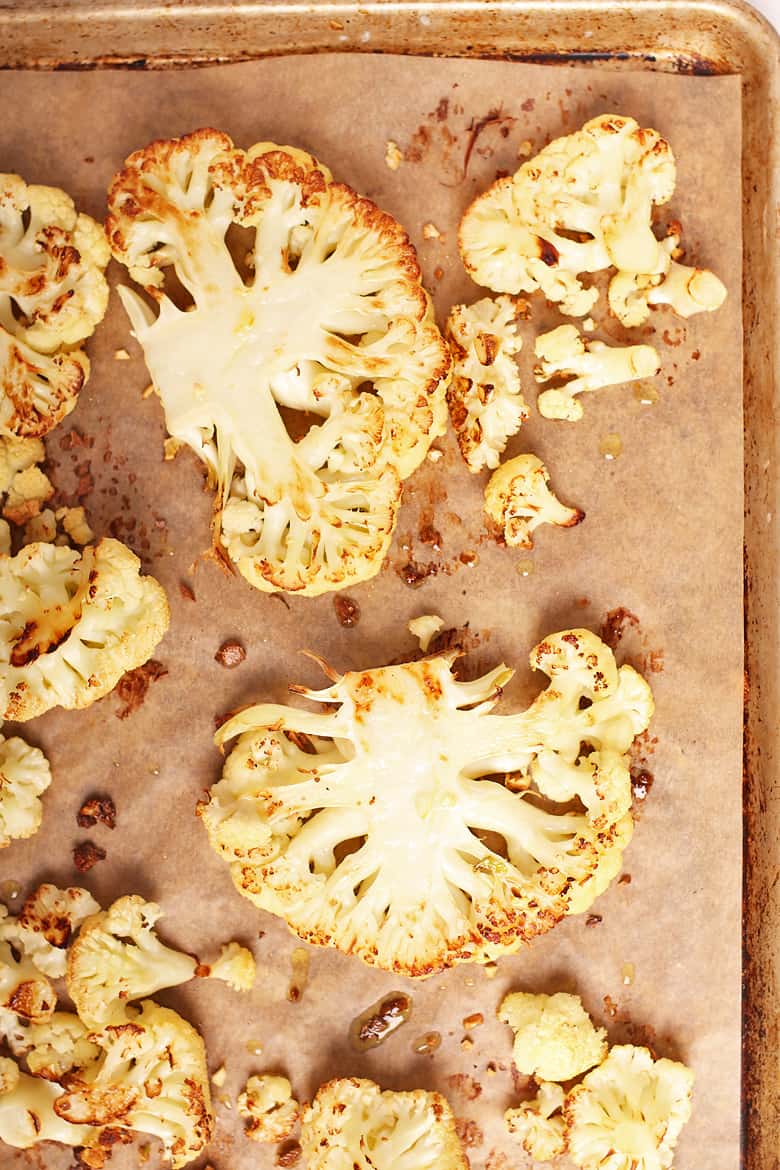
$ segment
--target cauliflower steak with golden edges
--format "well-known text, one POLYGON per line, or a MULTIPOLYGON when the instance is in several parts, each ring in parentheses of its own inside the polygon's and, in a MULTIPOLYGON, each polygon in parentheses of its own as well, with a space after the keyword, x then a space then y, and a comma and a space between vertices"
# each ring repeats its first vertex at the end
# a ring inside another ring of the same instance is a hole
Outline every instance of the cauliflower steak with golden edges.
POLYGON ((301 150, 261 142, 243 152, 222 132, 204 129, 179 139, 156 142, 130 156, 110 188, 107 229, 114 255, 158 303, 158 312, 129 288, 119 290, 164 408, 170 436, 194 448, 217 484, 215 538, 248 581, 259 589, 294 591, 314 595, 366 579, 378 572, 393 532, 402 481, 412 473, 446 425, 444 392, 451 359, 434 320, 413 247, 398 222, 333 177, 321 163, 301 150), (225 236, 235 223, 254 232, 245 275, 229 249, 225 236), (194 303, 188 311, 181 311, 164 291, 164 268, 171 266, 194 303))
POLYGON ((77 214, 71 197, 57 188, 28 185, 16 174, 1 174, 0 179, 0 430, 20 436, 37 437, 45 435, 72 410, 89 372, 89 361, 78 345, 91 335, 105 313, 108 301, 108 285, 103 274, 111 255, 101 226, 85 214, 77 214))
POLYGON ((140 559, 121 542, 107 538, 80 551, 45 543, 33 543, 23 548, 15 557, 0 555, 0 706, 3 718, 25 721, 57 705, 70 709, 86 707, 110 691, 125 672, 146 662, 168 628, 169 611, 165 592, 154 578, 140 576, 140 559))
POLYGON ((552 928, 566 913, 583 911, 614 875, 631 834, 631 794, 627 755, 635 736, 646 729, 653 710, 650 688, 630 666, 617 667, 611 651, 590 631, 574 630, 550 636, 532 651, 531 664, 551 677, 550 685, 526 711, 509 716, 490 713, 513 672, 503 664, 474 682, 459 682, 453 673, 454 652, 413 663, 345 674, 324 691, 294 688, 313 701, 337 708, 324 714, 269 703, 249 708, 232 718, 216 733, 218 745, 238 737, 219 781, 199 809, 214 848, 229 862, 236 887, 261 907, 284 918, 298 936, 317 945, 333 945, 372 964, 407 975, 423 976, 464 960, 486 961, 552 928), (494 849, 487 842, 494 833, 503 844, 494 849))

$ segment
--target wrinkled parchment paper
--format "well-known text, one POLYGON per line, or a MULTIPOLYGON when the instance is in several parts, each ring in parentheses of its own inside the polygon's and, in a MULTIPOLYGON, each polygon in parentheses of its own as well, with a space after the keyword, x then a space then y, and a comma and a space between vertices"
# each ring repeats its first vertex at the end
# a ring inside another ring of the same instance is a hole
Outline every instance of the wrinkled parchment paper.
MULTIPOLYGON (((323 56, 169 73, 102 72, 0 74, 0 104, 16 113, 3 121, 0 168, 70 190, 82 208, 101 218, 106 185, 128 151, 208 123, 228 130, 242 147, 264 138, 303 146, 405 223, 415 242, 441 320, 454 300, 478 296, 457 258, 455 228, 465 205, 501 171, 515 170, 520 145, 535 149, 601 111, 625 112, 668 135, 677 156, 680 180, 668 216, 681 218, 689 256, 718 270, 730 289, 724 309, 686 323, 663 310, 653 315, 648 336, 664 360, 657 405, 641 405, 631 386, 586 396, 584 421, 574 424, 532 418, 507 453, 532 450, 546 460, 562 499, 585 508, 588 519, 573 531, 540 530, 532 555, 499 549, 485 537, 480 514, 483 477, 469 477, 449 436, 440 463, 427 463, 407 486, 395 543, 381 576, 350 592, 362 615, 356 628, 340 627, 332 599, 270 598, 205 561, 210 503, 194 456, 162 462, 163 414, 156 398, 141 399, 148 378, 116 297, 90 348, 94 373, 76 411, 47 442, 53 477, 64 497, 95 479, 85 503, 95 531, 124 537, 168 590, 174 618, 157 655, 169 674, 152 684, 144 705, 124 721, 115 695, 80 713, 53 712, 25 728, 51 757, 55 777, 39 835, 0 853, 0 877, 22 881, 84 882, 102 902, 132 890, 163 904, 165 938, 203 956, 233 936, 251 944, 259 964, 257 987, 249 996, 208 981, 162 997, 203 1029, 213 1070, 225 1063, 227 1084, 216 1092, 217 1135, 207 1159, 219 1170, 272 1167, 275 1149, 244 1140, 233 1102, 250 1071, 284 1070, 302 1099, 335 1074, 368 1075, 390 1088, 431 1087, 445 1092, 464 1124, 473 1168, 503 1170, 527 1165, 526 1154, 505 1135, 500 1113, 514 1101, 510 1031, 495 1020, 495 1009, 508 989, 575 990, 613 1039, 651 1039, 659 1054, 689 1061, 697 1075, 694 1117, 680 1141, 677 1170, 738 1166, 742 646, 741 592, 742 466, 740 291, 740 80, 639 75, 473 61, 323 56), (287 1001, 295 940, 282 924, 239 897, 194 814, 195 801, 219 774, 220 760, 211 743, 215 715, 258 698, 284 699, 287 682, 318 683, 318 670, 299 650, 314 649, 340 668, 374 666, 414 651, 406 620, 431 611, 478 636, 474 670, 505 659, 519 668, 503 709, 527 703, 541 683, 525 667, 530 648, 547 632, 582 623, 598 630, 608 610, 623 606, 640 620, 617 652, 648 670, 658 705, 645 765, 655 778, 623 865, 631 883, 614 884, 593 908, 599 922, 571 918, 522 954, 502 960, 494 977, 467 966, 415 986, 337 953, 311 950, 310 981, 299 1003, 287 1001), (413 994, 413 1017, 381 1047, 353 1053, 346 1038, 352 1016, 395 988, 413 994), (118 804, 118 828, 81 831, 74 818, 83 798, 108 791, 118 804), (72 845, 88 837, 107 849, 107 859, 80 880, 71 860, 72 845), (230 673, 213 656, 227 637, 243 641, 247 661, 230 673), (399 572, 409 561, 440 566, 417 590, 405 585, 399 572), (434 1056, 413 1054, 413 1041, 434 1029, 444 1038, 434 1056), (610 463, 598 451, 604 434, 618 433, 624 452, 610 463), (391 138, 407 156, 395 173, 383 161, 391 138), (476 1011, 485 1017, 464 1048, 462 1019, 476 1011), (427 524, 441 533, 440 553, 419 539, 427 524), (67 450, 74 427, 93 445, 67 450), (470 133, 485 118, 463 175, 470 133), (180 593, 182 580, 193 585, 195 602, 180 593), (117 347, 127 347, 131 361, 114 360, 117 347), (429 221, 442 238, 423 239, 429 221)), ((71 1165, 71 1155, 52 1147, 33 1155, 0 1150, 1 1167, 71 1165)), ((558 319, 535 302, 523 357, 528 399, 536 399, 530 372, 533 330, 558 319)), ((116 1153, 115 1167, 141 1165, 136 1149, 116 1153)))

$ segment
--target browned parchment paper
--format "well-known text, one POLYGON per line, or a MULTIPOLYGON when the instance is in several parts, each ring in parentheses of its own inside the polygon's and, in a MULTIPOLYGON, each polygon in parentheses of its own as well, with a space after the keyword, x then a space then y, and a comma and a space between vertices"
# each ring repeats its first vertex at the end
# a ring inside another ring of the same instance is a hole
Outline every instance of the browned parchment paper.
MULTIPOLYGON (((398 532, 384 573, 351 593, 362 614, 355 629, 340 628, 331 597, 274 599, 196 559, 208 544, 209 501, 193 456, 162 462, 163 420, 157 400, 140 398, 148 379, 116 298, 90 347, 94 373, 75 414, 47 441, 53 476, 64 495, 91 474, 95 487, 85 500, 95 532, 124 536, 169 590, 172 629, 156 654, 169 670, 131 717, 119 721, 115 695, 80 713, 53 712, 24 729, 51 757, 55 775, 40 834, 0 853, 1 878, 75 882, 71 846, 90 835, 109 855, 82 880, 101 901, 132 890, 163 903, 167 939, 202 954, 232 936, 250 943, 260 965, 256 990, 245 996, 208 982, 163 996, 203 1029, 212 1067, 228 1069, 210 1160, 218 1170, 272 1167, 275 1151, 245 1141, 231 1103, 251 1071, 285 1070, 302 1099, 335 1074, 369 1075, 390 1088, 434 1087, 446 1093, 466 1127, 476 1170, 520 1170, 528 1159, 505 1135, 500 1113, 514 1100, 509 1030, 495 1021, 495 1009, 508 989, 576 990, 613 1040, 653 1036, 658 1053, 687 1060, 697 1073, 695 1114, 680 1143, 677 1170, 738 1166, 742 649, 741 591, 742 469, 740 290, 740 79, 636 75, 472 61, 323 56, 172 73, 3 74, 0 101, 5 111, 0 168, 69 189, 85 210, 102 217, 106 184, 129 150, 208 123, 228 130, 241 146, 268 138, 305 147, 403 221, 416 243, 441 319, 455 299, 478 296, 458 261, 454 230, 465 205, 502 170, 514 170, 521 142, 536 148, 601 111, 627 112, 670 137, 678 159, 680 181, 669 214, 682 218, 689 255, 720 272, 731 294, 722 311, 686 323, 663 311, 653 315, 651 336, 663 359, 658 405, 642 406, 630 386, 586 396, 584 421, 572 425, 533 418, 507 452, 535 451, 548 462, 561 497, 586 509, 587 521, 572 531, 540 530, 533 555, 499 549, 484 537, 480 513, 483 477, 469 477, 449 436, 440 463, 428 463, 407 486, 398 532), (631 883, 615 884, 594 907, 599 923, 572 918, 521 954, 502 960, 492 980, 478 967, 464 967, 416 986, 329 951, 311 951, 311 979, 299 1004, 286 1001, 295 941, 282 924, 239 897, 194 816, 195 801, 220 771, 211 740, 215 714, 263 696, 283 700, 288 681, 318 682, 317 670, 299 651, 313 648, 341 668, 375 665, 414 651, 406 620, 432 610, 480 635, 474 666, 486 667, 502 657, 519 667, 504 707, 526 703, 539 685, 523 664, 539 636, 573 624, 599 627, 607 611, 623 605, 641 622, 619 651, 648 668, 658 704, 646 766, 656 778, 623 865, 631 883), (359 1055, 348 1048, 347 1026, 355 1014, 392 989, 412 990, 413 1018, 379 1049, 359 1055), (120 814, 116 832, 78 830, 74 816, 84 796, 110 791, 120 814), (242 639, 247 661, 230 673, 213 660, 227 637, 242 639), (410 559, 440 566, 416 591, 398 573, 410 559), (433 1057, 413 1054, 414 1039, 435 1028, 444 1041, 433 1057), (623 439, 622 457, 607 463, 598 450, 608 431, 623 439), (407 159, 396 173, 383 163, 387 139, 397 141, 407 159), (462 1018, 478 1010, 486 1019, 464 1050, 462 1018), (427 523, 441 532, 441 553, 419 539, 427 523), (464 178, 469 128, 491 117, 473 146, 464 178), (74 427, 94 445, 67 450, 74 427), (423 240, 425 222, 437 225, 442 239, 423 240), (195 602, 180 594, 180 581, 193 584, 195 602), (119 345, 132 352, 129 363, 113 359, 119 345)), ((53 1148, 31 1155, 0 1151, 1 1167, 70 1165, 70 1155, 53 1148)), ((523 358, 529 400, 536 398, 528 373, 533 329, 554 317, 535 308, 523 358)), ((136 1150, 116 1154, 117 1169, 140 1164, 136 1150)))

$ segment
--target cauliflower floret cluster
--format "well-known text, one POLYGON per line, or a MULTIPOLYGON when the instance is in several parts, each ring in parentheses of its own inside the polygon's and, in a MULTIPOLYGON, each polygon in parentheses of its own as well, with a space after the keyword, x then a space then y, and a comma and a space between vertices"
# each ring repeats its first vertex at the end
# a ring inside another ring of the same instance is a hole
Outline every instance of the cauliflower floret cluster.
POLYGON ((558 1082, 568 1081, 603 1061, 607 1053, 606 1033, 604 1029, 596 1029, 577 996, 564 993, 546 995, 517 992, 506 996, 499 1009, 499 1019, 510 1025, 514 1033, 513 1061, 519 1072, 545 1081, 558 1082))
POLYGON ((506 1111, 505 1119, 509 1132, 519 1138, 524 1149, 535 1161, 542 1162, 551 1160, 565 1151, 565 1127, 561 1111, 566 1095, 559 1084, 541 1081, 535 1098, 524 1102, 517 1107, 506 1111))
POLYGON ((169 610, 164 590, 154 578, 140 576, 140 561, 130 549, 114 539, 105 539, 81 552, 44 543, 27 545, 14 557, 0 556, 0 708, 3 718, 26 721, 57 705, 70 708, 84 708, 110 691, 125 672, 145 662, 168 628, 169 610))
POLYGON ((531 654, 531 666, 548 674, 552 683, 527 710, 510 716, 490 713, 513 672, 503 665, 473 682, 459 682, 453 674, 454 652, 403 665, 346 673, 324 691, 295 690, 330 710, 320 714, 274 704, 251 707, 232 718, 216 734, 219 745, 239 737, 209 798, 199 809, 214 848, 229 862, 236 887, 259 906, 284 918, 295 933, 315 945, 333 945, 374 965, 418 977, 467 960, 485 961, 552 928, 566 913, 584 910, 615 874, 632 829, 628 749, 648 724, 653 708, 650 687, 629 665, 618 668, 610 650, 588 630, 570 630, 547 637, 531 654), (498 833, 505 846, 493 849, 483 832, 498 833), (361 844, 338 857, 343 842, 361 844))
POLYGON ((12 840, 28 838, 36 832, 42 821, 42 803, 40 797, 51 784, 51 771, 49 763, 42 751, 16 736, 6 739, 0 735, 0 848, 8 846, 12 840))
POLYGON ((444 391, 451 360, 437 329, 412 244, 399 224, 369 201, 333 179, 328 169, 301 150, 261 142, 243 152, 222 132, 204 129, 179 139, 156 142, 130 156, 110 188, 107 229, 114 255, 158 303, 158 313, 129 288, 119 290, 164 408, 170 436, 194 448, 216 482, 215 537, 218 545, 254 587, 314 595, 368 578, 379 570, 393 531, 402 483, 423 460, 433 439, 445 431, 444 391), (255 232, 245 276, 231 255, 225 235, 234 222, 255 232), (182 312, 164 292, 164 268, 171 266, 195 305, 182 312), (305 434, 297 433, 290 414, 316 418, 305 434))
POLYGON ((455 1122, 449 1103, 440 1094, 419 1089, 408 1092, 383 1091, 371 1080, 350 1078, 332 1081, 322 1086, 304 1113, 301 1138, 301 1147, 308 1170, 401 1170, 467 1170, 468 1163, 456 1133, 455 1122))
POLYGON ((537 408, 544 418, 576 421, 582 418, 584 411, 577 395, 611 386, 630 382, 656 375, 660 369, 660 361, 656 350, 650 345, 614 346, 582 336, 574 325, 567 323, 537 337, 535 344, 535 355, 538 361, 535 371, 536 380, 541 383, 564 377, 569 379, 565 384, 544 390, 538 395, 537 408))
POLYGON ((249 1078, 237 1102, 237 1111, 246 1121, 244 1132, 251 1140, 259 1142, 279 1142, 290 1136, 299 1118, 300 1110, 298 1102, 293 1098, 290 1082, 284 1077, 272 1075, 255 1076, 249 1078))
POLYGON ((57 188, 27 185, 18 175, 0 174, 0 412, 0 428, 17 436, 38 437, 45 435, 72 410, 89 372, 89 361, 80 346, 104 317, 108 301, 108 286, 103 273, 111 255, 101 226, 85 214, 77 214, 71 197, 57 188))
POLYGON ((460 225, 459 244, 464 264, 476 282, 498 292, 514 294, 539 290, 565 314, 584 318, 598 300, 598 289, 585 286, 578 277, 615 267, 621 295, 609 298, 619 317, 624 275, 639 274, 656 287, 654 303, 683 304, 690 312, 716 308, 725 297, 725 290, 714 274, 698 272, 689 301, 676 288, 681 276, 672 272, 670 252, 652 231, 652 209, 670 201, 676 185, 676 164, 669 143, 654 129, 641 128, 634 119, 609 113, 590 120, 579 131, 553 141, 537 155, 523 164, 514 176, 499 179, 468 208, 460 225), (666 297, 657 291, 670 281, 666 297))
POLYGON ((636 327, 646 323, 652 305, 669 304, 677 315, 687 318, 703 311, 714 311, 722 305, 727 294, 723 283, 710 271, 681 264, 677 261, 681 254, 679 225, 674 225, 673 231, 659 244, 663 252, 662 263, 663 271, 650 273, 619 272, 611 279, 608 296, 610 309, 625 327, 636 327))
POLYGON ((586 517, 582 510, 565 506, 556 496, 549 486, 550 477, 547 468, 539 458, 531 454, 524 454, 516 457, 501 465, 492 475, 485 489, 484 511, 492 524, 499 530, 508 546, 533 549, 533 532, 544 523, 566 528, 576 526, 586 517))
POLYGON ((447 321, 446 334, 453 357, 452 379, 447 391, 448 405, 462 455, 470 471, 477 473, 486 467, 495 468, 508 441, 530 416, 522 394, 518 370, 514 357, 523 346, 515 322, 517 310, 514 298, 503 296, 495 299, 485 298, 469 306, 460 304, 453 307, 447 321))

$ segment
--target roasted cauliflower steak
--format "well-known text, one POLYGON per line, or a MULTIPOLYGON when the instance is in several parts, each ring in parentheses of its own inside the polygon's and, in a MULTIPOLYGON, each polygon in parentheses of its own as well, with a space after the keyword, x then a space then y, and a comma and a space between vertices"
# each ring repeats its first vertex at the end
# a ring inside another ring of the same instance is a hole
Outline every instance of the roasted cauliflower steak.
POLYGON ((0 428, 3 432, 26 437, 43 437, 72 410, 89 372, 89 360, 79 345, 90 336, 106 312, 109 287, 103 274, 111 254, 101 226, 85 214, 77 213, 72 199, 64 191, 51 187, 28 185, 16 174, 0 174, 0 428))
POLYGON ((378 572, 392 536, 403 481, 413 472, 446 425, 445 387, 451 362, 421 282, 417 257, 405 231, 393 218, 331 176, 327 168, 302 150, 262 142, 240 151, 225 133, 205 128, 179 139, 155 142, 130 156, 110 187, 107 229, 114 255, 158 304, 157 313, 134 290, 119 291, 162 402, 170 435, 199 454, 216 485, 215 542, 250 583, 263 591, 288 590, 312 596, 366 579, 378 572), (245 273, 231 255, 225 235, 236 224, 254 233, 245 273), (164 270, 171 265, 193 303, 185 312, 164 291, 164 270))
POLYGON ((316 703, 329 705, 325 714, 270 703, 248 708, 225 723, 215 736, 219 745, 239 737, 225 764, 222 778, 198 808, 214 848, 229 862, 236 887, 259 906, 284 918, 295 933, 310 943, 335 946, 370 963, 408 976, 424 976, 462 961, 486 961, 551 929, 566 913, 585 910, 616 873, 632 827, 627 750, 647 726, 653 709, 650 687, 629 665, 618 668, 610 650, 588 630, 571 630, 547 637, 531 654, 531 664, 552 680, 527 710, 510 716, 491 712, 513 672, 503 664, 473 682, 459 682, 453 671, 456 652, 395 666, 344 674, 325 690, 294 689, 316 703), (571 810, 576 797, 583 811, 571 810))
POLYGON ((140 559, 120 541, 107 538, 80 551, 43 542, 26 545, 15 557, 0 555, 0 707, 4 719, 26 721, 57 705, 70 709, 86 707, 110 691, 125 672, 146 662, 168 628, 169 610, 165 592, 154 578, 140 576, 140 559))

